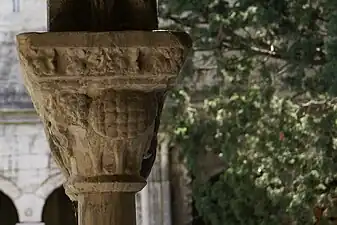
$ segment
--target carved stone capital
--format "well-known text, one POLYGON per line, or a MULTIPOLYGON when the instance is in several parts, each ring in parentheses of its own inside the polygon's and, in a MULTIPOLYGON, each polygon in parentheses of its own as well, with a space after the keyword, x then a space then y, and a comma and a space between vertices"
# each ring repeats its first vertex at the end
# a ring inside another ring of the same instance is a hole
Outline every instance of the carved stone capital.
POLYGON ((26 87, 32 98, 35 107, 45 125, 45 130, 54 158, 68 179, 66 186, 69 196, 76 200, 82 193, 111 192, 136 192, 142 189, 146 183, 145 178, 140 173, 143 159, 156 137, 164 98, 164 93, 174 86, 176 78, 182 66, 189 49, 191 41, 186 33, 162 31, 123 31, 95 33, 84 32, 44 33, 25 33, 17 36, 18 50, 26 87))

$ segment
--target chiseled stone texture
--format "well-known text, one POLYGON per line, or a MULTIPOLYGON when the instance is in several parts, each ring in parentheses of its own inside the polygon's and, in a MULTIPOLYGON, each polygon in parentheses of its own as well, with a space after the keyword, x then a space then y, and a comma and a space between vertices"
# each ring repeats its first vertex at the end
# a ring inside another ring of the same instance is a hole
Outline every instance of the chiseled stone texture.
POLYGON ((118 31, 98 33, 83 32, 47 33, 27 33, 17 36, 19 56, 25 83, 47 132, 47 138, 56 161, 65 174, 74 178, 81 177, 122 174, 126 175, 139 176, 140 167, 143 157, 151 146, 156 134, 164 99, 164 93, 174 86, 177 76, 191 47, 191 42, 187 34, 181 32, 149 31, 118 31))
MULTIPOLYGON (((24 122, 16 125, 12 124, 0 124, 0 189, 14 201, 20 216, 21 225, 44 225, 40 223, 41 217, 42 205, 51 192, 62 184, 65 180, 53 160, 51 159, 49 147, 43 130, 43 126, 37 117, 33 119, 29 116, 23 114, 14 116, 8 114, 4 117, 0 116, 0 122, 24 122), (33 203, 29 209, 26 203, 33 203), (35 122, 30 124, 25 124, 26 121, 35 122)), ((46 17, 46 5, 47 1, 41 0, 1 0, 0 17, 0 110, 20 110, 29 108, 33 108, 30 98, 26 93, 19 68, 15 43, 15 35, 22 32, 28 32, 45 31, 47 22, 46 17)), ((161 205, 160 202, 165 200, 161 197, 154 200, 152 195, 147 189, 137 194, 137 225, 163 225, 159 223, 152 224, 150 221, 160 221, 157 219, 151 219, 146 223, 141 220, 143 210, 153 218, 161 215, 155 215, 155 207, 147 204, 161 205), (148 203, 142 206, 141 199, 148 203)), ((156 164, 153 169, 157 171, 156 167, 161 165, 156 164)))
MULTIPOLYGON (((26 87, 44 124, 47 137, 53 156, 63 173, 67 177, 66 190, 68 195, 71 199, 80 201, 79 215, 84 211, 89 203, 78 197, 80 193, 115 191, 120 193, 127 192, 138 192, 145 186, 145 180, 140 173, 143 167, 143 157, 156 146, 157 134, 165 93, 174 86, 177 77, 191 46, 191 42, 187 34, 179 32, 149 31, 120 31, 116 32, 92 33, 87 32, 45 33, 27 33, 17 36, 19 56, 26 87), (116 182, 106 182, 107 175, 109 180, 116 179, 116 182), (94 176, 97 182, 91 181, 94 176)), ((170 220, 156 217, 162 211, 168 211, 169 207, 162 208, 158 201, 147 202, 142 200, 142 207, 149 209, 142 219, 143 224, 156 224, 165 221, 168 225, 170 220), (149 211, 154 213, 152 218, 149 211)), ((150 191, 152 199, 160 199, 162 190, 168 193, 169 187, 168 182, 164 187, 157 180, 150 191)), ((111 209, 111 214, 116 210, 131 210, 132 204, 126 197, 123 201, 125 208, 112 202, 110 206, 100 210, 111 209)), ((111 221, 117 222, 118 217, 110 217, 111 221)), ((78 219, 91 218, 88 214, 78 219)), ((146 198, 150 198, 149 192, 145 194, 146 198)))

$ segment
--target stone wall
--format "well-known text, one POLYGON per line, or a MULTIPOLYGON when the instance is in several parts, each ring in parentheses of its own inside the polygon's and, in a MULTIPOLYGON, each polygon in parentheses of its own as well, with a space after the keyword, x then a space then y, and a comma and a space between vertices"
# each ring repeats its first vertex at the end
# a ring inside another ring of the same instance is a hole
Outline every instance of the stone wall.
POLYGON ((61 185, 64 180, 58 169, 51 158, 48 146, 44 136, 42 124, 37 123, 35 124, 4 124, 0 125, 0 172, 1 176, 0 183, 0 189, 12 199, 18 211, 20 221, 29 222, 36 222, 40 221, 43 207, 45 200, 53 190, 61 185))
POLYGON ((21 32, 42 31, 46 30, 47 15, 46 10, 46 4, 47 0, 1 0, 0 15, 0 95, 0 108, 31 108, 32 106, 26 94, 23 84, 18 63, 15 45, 15 35, 21 32))

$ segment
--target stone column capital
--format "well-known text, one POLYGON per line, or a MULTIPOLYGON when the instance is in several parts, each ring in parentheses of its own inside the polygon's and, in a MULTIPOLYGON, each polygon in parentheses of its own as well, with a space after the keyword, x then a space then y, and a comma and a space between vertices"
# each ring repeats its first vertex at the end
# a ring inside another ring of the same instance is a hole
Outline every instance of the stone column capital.
MULTIPOLYGON (((44 124, 47 138, 54 158, 68 179, 65 186, 68 195, 74 200, 79 200, 79 207, 91 212, 96 207, 106 207, 118 214, 118 206, 106 206, 107 202, 97 196, 105 195, 107 200, 122 201, 125 207, 134 207, 134 193, 140 191, 146 184, 145 178, 140 172, 149 152, 155 154, 156 140, 161 113, 166 92, 174 86, 178 74, 186 58, 191 42, 188 35, 180 32, 158 31, 117 31, 96 33, 84 32, 69 32, 25 33, 17 36, 19 58, 23 70, 25 85, 44 124)), ((100 220, 100 213, 86 215, 84 221, 100 220)), ((152 165, 146 165, 151 171, 152 165)), ((134 224, 131 220, 126 224, 134 224)))

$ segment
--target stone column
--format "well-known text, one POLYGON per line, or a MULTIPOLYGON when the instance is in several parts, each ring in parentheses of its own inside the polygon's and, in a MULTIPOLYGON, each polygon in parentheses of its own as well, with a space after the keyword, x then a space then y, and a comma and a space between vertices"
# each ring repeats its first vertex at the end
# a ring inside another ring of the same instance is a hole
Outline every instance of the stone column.
POLYGON ((151 170, 153 164, 147 165, 143 163, 156 146, 156 137, 165 93, 174 86, 178 74, 190 47, 191 42, 186 33, 162 31, 117 31, 113 32, 68 32, 26 33, 17 36, 18 50, 26 87, 43 122, 53 157, 67 178, 65 186, 68 196, 73 200, 78 201, 78 209, 79 225, 136 225, 135 194, 146 185, 146 173, 143 169, 151 170))
POLYGON ((142 220, 142 225, 171 225, 171 207, 170 200, 171 202, 170 193, 169 166, 168 145, 167 138, 161 138, 159 142, 157 157, 156 161, 154 165, 151 173, 148 179, 148 184, 140 193, 141 202, 142 220))
POLYGON ((15 224, 17 225, 45 225, 45 223, 41 222, 24 222, 20 223, 15 224))

